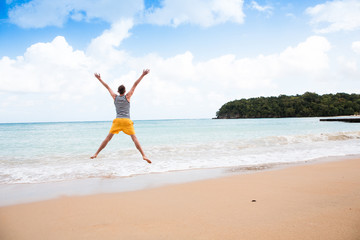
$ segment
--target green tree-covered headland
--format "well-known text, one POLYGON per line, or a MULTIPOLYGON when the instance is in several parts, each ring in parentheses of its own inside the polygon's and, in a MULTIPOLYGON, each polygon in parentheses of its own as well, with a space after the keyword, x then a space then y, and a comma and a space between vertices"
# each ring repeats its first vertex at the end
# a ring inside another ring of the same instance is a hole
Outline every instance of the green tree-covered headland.
POLYGON ((307 92, 303 94, 294 96, 281 95, 277 97, 262 97, 246 99, 243 99, 231 101, 223 105, 216 114, 218 119, 249 118, 269 118, 292 117, 323 117, 327 116, 356 115, 360 112, 360 94, 349 94, 343 93, 319 95, 315 93, 307 92))

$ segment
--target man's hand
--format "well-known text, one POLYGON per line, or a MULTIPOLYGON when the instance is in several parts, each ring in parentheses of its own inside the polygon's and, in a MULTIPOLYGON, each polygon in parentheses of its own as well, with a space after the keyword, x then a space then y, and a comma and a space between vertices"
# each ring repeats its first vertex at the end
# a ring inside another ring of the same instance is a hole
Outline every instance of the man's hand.
POLYGON ((100 74, 98 73, 94 73, 94 75, 100 82, 109 92, 113 99, 115 100, 116 95, 108 85, 108 84, 105 83, 101 78, 100 74))
POLYGON ((94 73, 95 77, 99 80, 101 80, 101 77, 99 73, 94 73))
POLYGON ((150 71, 150 69, 144 69, 142 75, 143 76, 147 75, 150 71))

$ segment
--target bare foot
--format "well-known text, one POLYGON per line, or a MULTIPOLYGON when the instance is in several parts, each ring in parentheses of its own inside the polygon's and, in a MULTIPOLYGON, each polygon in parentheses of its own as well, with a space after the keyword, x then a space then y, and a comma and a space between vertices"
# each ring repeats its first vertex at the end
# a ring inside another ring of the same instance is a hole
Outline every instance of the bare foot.
POLYGON ((153 163, 145 156, 144 155, 143 160, 144 160, 148 162, 149 164, 153 163))
POLYGON ((93 159, 97 157, 96 153, 95 155, 94 155, 89 158, 93 159))

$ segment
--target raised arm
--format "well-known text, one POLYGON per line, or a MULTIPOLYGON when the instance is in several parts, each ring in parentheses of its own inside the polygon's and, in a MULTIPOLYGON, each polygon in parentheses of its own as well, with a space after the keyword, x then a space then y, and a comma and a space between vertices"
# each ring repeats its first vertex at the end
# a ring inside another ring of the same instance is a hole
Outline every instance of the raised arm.
POLYGON ((135 89, 140 82, 146 74, 147 75, 150 71, 149 69, 145 69, 142 74, 139 78, 139 79, 136 80, 131 89, 126 95, 127 100, 130 102, 130 99, 133 94, 135 90, 135 89))
POLYGON ((107 84, 101 79, 100 74, 96 73, 94 74, 95 76, 100 82, 109 92, 113 99, 115 100, 116 95, 108 85, 109 84, 107 84))

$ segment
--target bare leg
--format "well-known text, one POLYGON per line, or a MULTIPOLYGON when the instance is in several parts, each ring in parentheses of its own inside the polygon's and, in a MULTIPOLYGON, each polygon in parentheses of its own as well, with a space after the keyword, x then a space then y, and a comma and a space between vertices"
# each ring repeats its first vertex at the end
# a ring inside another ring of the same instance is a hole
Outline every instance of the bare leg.
POLYGON ((141 154, 143 158, 143 160, 147 161, 150 165, 151 163, 151 162, 145 155, 137 138, 136 135, 130 135, 136 147, 139 151, 141 154))
POLYGON ((97 151, 91 158, 92 159, 96 158, 97 156, 103 148, 105 148, 108 143, 112 138, 114 134, 110 133, 109 133, 105 139, 101 144, 98 150, 97 151))

